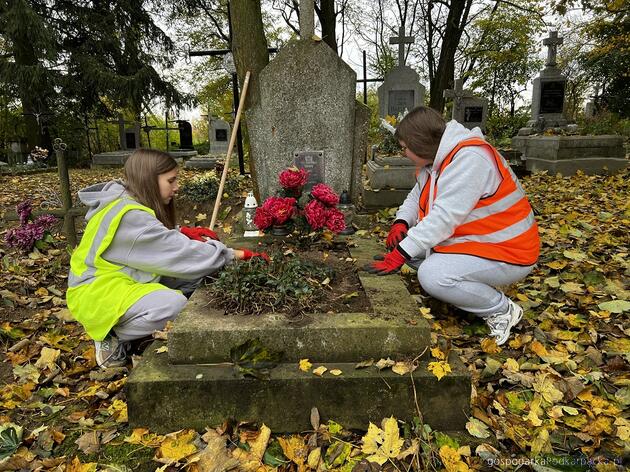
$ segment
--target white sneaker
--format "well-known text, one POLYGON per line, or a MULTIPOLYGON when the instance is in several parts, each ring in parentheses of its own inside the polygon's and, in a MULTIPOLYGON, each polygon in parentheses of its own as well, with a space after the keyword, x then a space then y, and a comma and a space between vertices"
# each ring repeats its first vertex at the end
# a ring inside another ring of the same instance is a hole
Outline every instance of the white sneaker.
POLYGON ((127 365, 127 343, 120 342, 118 338, 112 334, 108 334, 102 341, 94 341, 95 345, 95 356, 97 364, 102 368, 121 367, 127 365))
POLYGON ((511 328, 515 326, 521 320, 523 313, 523 309, 518 305, 508 298, 508 309, 506 313, 501 313, 493 315, 487 318, 486 322, 490 328, 490 336, 495 337, 497 346, 503 345, 509 337, 511 328))

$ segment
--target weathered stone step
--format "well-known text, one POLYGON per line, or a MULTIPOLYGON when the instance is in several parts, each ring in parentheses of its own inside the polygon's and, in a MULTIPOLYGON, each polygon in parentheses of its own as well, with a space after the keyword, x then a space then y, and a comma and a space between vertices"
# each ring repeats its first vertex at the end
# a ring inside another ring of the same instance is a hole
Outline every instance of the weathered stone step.
POLYGON ((238 378, 233 366, 170 365, 166 354, 155 353, 159 343, 155 343, 147 349, 139 366, 133 369, 127 383, 129 422, 132 427, 147 427, 156 432, 167 432, 185 428, 203 429, 207 426, 217 426, 228 418, 265 423, 275 432, 297 432, 310 429, 310 409, 317 406, 323 422, 330 419, 338 422, 348 429, 367 429, 370 421, 377 424, 385 417, 393 416, 401 420, 409 420, 418 415, 417 406, 421 411, 425 422, 442 431, 463 430, 470 410, 469 404, 471 389, 470 375, 456 354, 448 359, 453 371, 439 381, 427 369, 427 363, 423 361, 413 375, 400 376, 389 370, 378 371, 375 367, 355 369, 355 363, 325 363, 328 370, 339 369, 344 373, 337 377, 327 372, 321 377, 299 370, 297 363, 282 364, 271 370, 269 381, 238 378))
POLYGON ((430 343, 430 332, 426 321, 413 309, 405 316, 387 316, 364 313, 311 314, 292 319, 282 314, 273 313, 255 316, 224 315, 222 311, 209 309, 206 305, 203 289, 192 298, 176 321, 168 339, 168 355, 172 364, 193 364, 229 361, 230 349, 250 339, 259 338, 263 344, 270 349, 283 351, 285 361, 292 362, 305 358, 321 362, 356 362, 368 359, 415 357, 421 354, 430 343))

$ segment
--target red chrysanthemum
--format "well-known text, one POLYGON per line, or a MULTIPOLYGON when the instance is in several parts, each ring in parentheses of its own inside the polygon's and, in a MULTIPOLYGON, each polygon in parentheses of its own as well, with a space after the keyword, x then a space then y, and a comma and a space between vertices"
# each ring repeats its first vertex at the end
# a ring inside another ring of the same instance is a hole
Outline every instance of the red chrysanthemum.
POLYGON ((304 214, 307 221, 313 230, 317 230, 323 228, 326 222, 326 208, 320 201, 316 200, 311 200, 304 208, 304 214))
POLYGON ((342 231, 346 228, 344 216, 342 212, 336 208, 326 208, 325 223, 326 227, 336 234, 342 231))
POLYGON ((284 198, 282 197, 270 197, 264 201, 262 208, 273 217, 273 224, 284 224, 296 213, 296 199, 289 197, 284 198))
POLYGON ((329 207, 335 207, 339 202, 339 196, 328 186, 324 184, 320 183, 314 186, 311 191, 311 195, 325 205, 329 207))
POLYGON ((296 167, 292 167, 282 171, 279 175, 279 182, 281 186, 285 189, 292 190, 299 190, 306 184, 309 172, 304 169, 299 169, 296 167))
POLYGON ((273 217, 266 209, 262 207, 257 207, 255 215, 253 221, 257 228, 263 231, 268 228, 273 224, 273 217))

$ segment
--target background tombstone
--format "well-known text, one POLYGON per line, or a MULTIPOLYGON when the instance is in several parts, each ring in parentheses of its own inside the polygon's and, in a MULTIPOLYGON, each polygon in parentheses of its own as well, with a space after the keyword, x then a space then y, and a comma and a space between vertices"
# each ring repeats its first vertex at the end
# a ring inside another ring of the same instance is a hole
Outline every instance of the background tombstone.
MULTIPOLYGON (((424 104, 425 88, 420 82, 420 78, 416 71, 404 63, 405 44, 413 44, 415 38, 405 35, 404 25, 399 30, 399 36, 390 38, 390 44, 398 44, 398 65, 391 70, 384 78, 382 85, 377 90, 379 101, 379 117, 384 118, 388 115, 398 118, 399 114, 410 111, 417 106, 424 104)), ((404 156, 379 156, 374 154, 372 159, 367 164, 367 173, 369 188, 363 189, 364 205, 371 208, 395 206, 401 203, 409 191, 415 184, 414 164, 404 156)))
POLYGON ((247 121, 258 189, 262 200, 278 191, 278 173, 295 164, 295 153, 311 152, 322 153, 324 182, 339 193, 349 189, 354 200, 359 193, 357 174, 364 159, 365 145, 360 144, 367 139, 367 124, 356 120, 358 116, 367 121, 369 114, 359 112, 366 107, 356 101, 356 74, 324 41, 313 41, 313 0, 302 0, 300 6, 301 39, 287 43, 260 73, 260 102, 247 111, 247 121), (362 137, 355 142, 356 135, 362 137))
POLYGON ((471 129, 478 127, 483 131, 485 128, 488 112, 487 100, 479 97, 475 97, 471 91, 463 89, 463 79, 455 79, 454 88, 450 89, 444 90, 443 97, 453 99, 452 113, 451 118, 465 126, 466 128, 471 129))
POLYGON ((566 126, 568 122, 564 115, 564 106, 565 90, 567 79, 561 73, 557 66, 557 47, 563 43, 563 38, 559 37, 557 31, 551 31, 548 38, 543 39, 543 45, 548 47, 546 64, 544 68, 533 82, 533 88, 531 110, 531 118, 526 128, 521 129, 518 134, 524 136, 543 131, 547 128, 566 126))
POLYGON ((186 120, 176 120, 178 125, 180 140, 180 144, 179 146, 181 150, 194 150, 193 141, 192 126, 190 122, 186 120))
POLYGON ((424 103, 425 88, 420 82, 420 78, 417 72, 413 69, 405 64, 404 55, 404 50, 405 44, 413 44, 414 38, 410 36, 405 36, 404 26, 399 27, 399 36, 390 38, 390 44, 399 44, 398 65, 385 75, 383 83, 378 87, 379 111, 380 117, 384 118, 388 115, 396 117, 400 114, 424 103))
POLYGON ((226 121, 217 118, 211 120, 209 130, 209 144, 210 142, 209 154, 213 155, 218 154, 226 154, 228 149, 231 130, 230 124, 226 121))

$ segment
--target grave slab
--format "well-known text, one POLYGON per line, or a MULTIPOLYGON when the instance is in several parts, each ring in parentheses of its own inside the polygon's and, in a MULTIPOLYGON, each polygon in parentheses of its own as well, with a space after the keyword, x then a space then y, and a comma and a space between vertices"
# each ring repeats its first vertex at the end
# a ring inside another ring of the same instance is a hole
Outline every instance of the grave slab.
POLYGON ((343 373, 337 377, 326 372, 322 377, 300 370, 297 363, 281 364, 270 371, 270 380, 240 379, 232 366, 170 365, 166 354, 154 352, 161 344, 156 342, 148 348, 139 365, 133 370, 126 384, 130 427, 146 427, 155 432, 164 433, 186 428, 202 431, 205 427, 221 425, 227 418, 264 423, 275 433, 310 430, 310 412, 312 407, 317 407, 322 421, 333 420, 343 425, 347 429, 366 429, 370 421, 378 425, 384 417, 393 416, 401 420, 411 421, 417 414, 416 399, 424 419, 432 428, 443 431, 464 430, 470 411, 471 382, 469 372, 455 354, 448 359, 453 371, 439 381, 427 369, 427 362, 421 362, 414 374, 401 376, 388 369, 381 371, 374 367, 355 369, 355 363, 324 363, 328 370, 339 369, 343 373))

